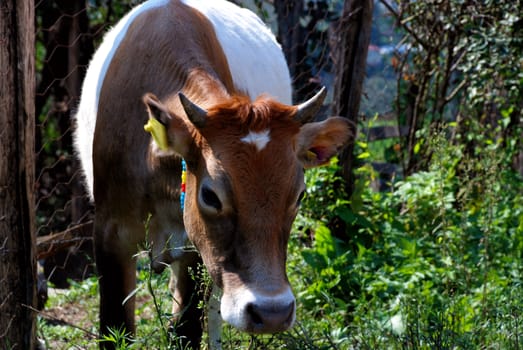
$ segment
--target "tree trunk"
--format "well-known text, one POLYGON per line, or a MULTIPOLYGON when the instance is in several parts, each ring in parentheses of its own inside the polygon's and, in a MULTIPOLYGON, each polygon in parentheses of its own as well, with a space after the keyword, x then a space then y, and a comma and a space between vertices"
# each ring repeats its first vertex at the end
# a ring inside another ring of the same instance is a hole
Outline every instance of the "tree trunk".
MULTIPOLYGON (((334 40, 335 44, 335 57, 336 77, 334 95, 334 114, 348 118, 357 125, 363 82, 365 76, 367 53, 370 40, 373 5, 373 0, 345 0, 343 14, 339 21, 334 40)), ((349 145, 342 153, 340 159, 343 176, 346 182, 348 195, 352 194, 354 182, 352 171, 354 161, 353 154, 353 145, 349 145)))
POLYGON ((35 241, 34 232, 35 224, 33 191, 34 185, 34 68, 34 2, 29 0, 3 0, 0 4, 0 147, 0 328, 0 349, 33 349, 35 345, 35 315, 31 308, 36 306, 36 262, 34 258, 35 241))

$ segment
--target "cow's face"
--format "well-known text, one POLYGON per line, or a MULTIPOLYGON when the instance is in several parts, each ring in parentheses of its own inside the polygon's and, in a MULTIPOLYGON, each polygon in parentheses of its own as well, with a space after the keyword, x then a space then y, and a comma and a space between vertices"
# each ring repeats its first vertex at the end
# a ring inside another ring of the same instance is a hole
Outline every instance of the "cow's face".
MULTIPOLYGON (((348 139, 351 133, 348 122, 342 118, 330 118, 324 122, 302 124, 296 115, 314 114, 323 97, 317 96, 313 106, 286 106, 267 99, 259 99, 253 103, 242 97, 236 97, 204 110, 193 104, 182 95, 181 99, 187 116, 180 116, 168 111, 170 120, 169 145, 186 159, 187 175, 184 221, 188 235, 199 251, 214 282, 222 289, 221 314, 224 320, 242 330, 255 333, 272 333, 285 330, 293 324, 295 316, 295 300, 286 275, 285 267, 288 238, 304 191, 303 168, 325 163, 348 139)), ((151 99, 150 106, 159 102, 151 99)))

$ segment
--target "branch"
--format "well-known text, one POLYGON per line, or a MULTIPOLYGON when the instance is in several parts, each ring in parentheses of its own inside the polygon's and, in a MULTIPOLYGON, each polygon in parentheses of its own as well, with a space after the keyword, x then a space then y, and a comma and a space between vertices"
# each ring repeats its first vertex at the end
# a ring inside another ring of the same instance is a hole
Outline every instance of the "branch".
POLYGON ((65 325, 79 330, 85 333, 89 338, 93 339, 97 339, 98 335, 86 329, 79 326, 73 324, 63 319, 58 318, 48 313, 38 310, 33 307, 29 305, 24 304, 20 304, 24 307, 36 313, 45 319, 65 325))
POLYGON ((429 44, 424 41, 408 26, 402 21, 400 21, 400 14, 396 11, 393 8, 386 0, 379 0, 389 11, 391 13, 395 16, 399 23, 401 23, 402 27, 415 39, 415 41, 419 43, 425 50, 430 51, 431 47, 429 44))
POLYGON ((93 222, 89 220, 89 222, 84 223, 73 226, 61 232, 44 236, 37 237, 36 259, 44 259, 54 255, 63 250, 72 246, 93 240, 91 236, 81 236, 78 232, 89 226, 92 226, 93 222))
POLYGON ((468 79, 465 79, 461 81, 453 90, 446 98, 445 96, 445 103, 446 103, 450 102, 463 87, 468 83, 468 79))

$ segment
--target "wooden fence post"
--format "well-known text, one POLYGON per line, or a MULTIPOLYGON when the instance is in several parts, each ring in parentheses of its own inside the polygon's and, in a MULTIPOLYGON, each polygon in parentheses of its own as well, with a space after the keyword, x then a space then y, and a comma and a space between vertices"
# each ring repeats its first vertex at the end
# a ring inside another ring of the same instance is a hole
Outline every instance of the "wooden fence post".
POLYGON ((29 0, 1 0, 0 5, 0 287, 0 349, 35 349, 35 314, 32 309, 36 304, 36 261, 34 257, 35 242, 34 183, 34 91, 35 87, 34 58, 35 39, 34 34, 34 2, 29 0))
MULTIPOLYGON (((335 115, 346 117, 357 125, 363 82, 365 75, 367 54, 371 31, 373 4, 373 0, 345 0, 343 12, 338 24, 334 39, 335 45, 335 59, 336 74, 333 111, 335 115)), ((354 182, 352 173, 353 159, 353 145, 349 145, 341 154, 340 161, 342 168, 342 174, 346 182, 348 196, 352 194, 354 182)))

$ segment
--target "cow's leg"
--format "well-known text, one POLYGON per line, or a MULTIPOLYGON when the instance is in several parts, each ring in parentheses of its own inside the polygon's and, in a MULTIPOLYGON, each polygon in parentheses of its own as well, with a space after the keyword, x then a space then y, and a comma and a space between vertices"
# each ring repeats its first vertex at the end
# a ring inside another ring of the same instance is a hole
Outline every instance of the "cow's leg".
POLYGON ((173 304, 174 326, 174 331, 176 335, 182 343, 182 349, 188 347, 194 349, 199 349, 202 333, 202 309, 198 306, 202 299, 201 282, 200 277, 197 271, 198 264, 201 264, 201 259, 196 252, 185 253, 185 255, 171 264, 172 271, 170 284, 170 288, 173 294, 174 300, 173 304), (190 273, 190 269, 194 273, 190 273))
MULTIPOLYGON (((110 330, 123 330, 128 334, 134 334, 135 330, 134 319, 135 298, 129 296, 136 286, 136 263, 132 253, 128 248, 128 244, 119 241, 119 236, 118 227, 114 224, 109 224, 97 222, 95 225, 94 240, 95 246, 95 258, 99 279, 100 301, 100 333, 102 338, 106 335, 110 335, 110 330)), ((107 349, 114 348, 114 343, 101 341, 100 347, 107 349)))

